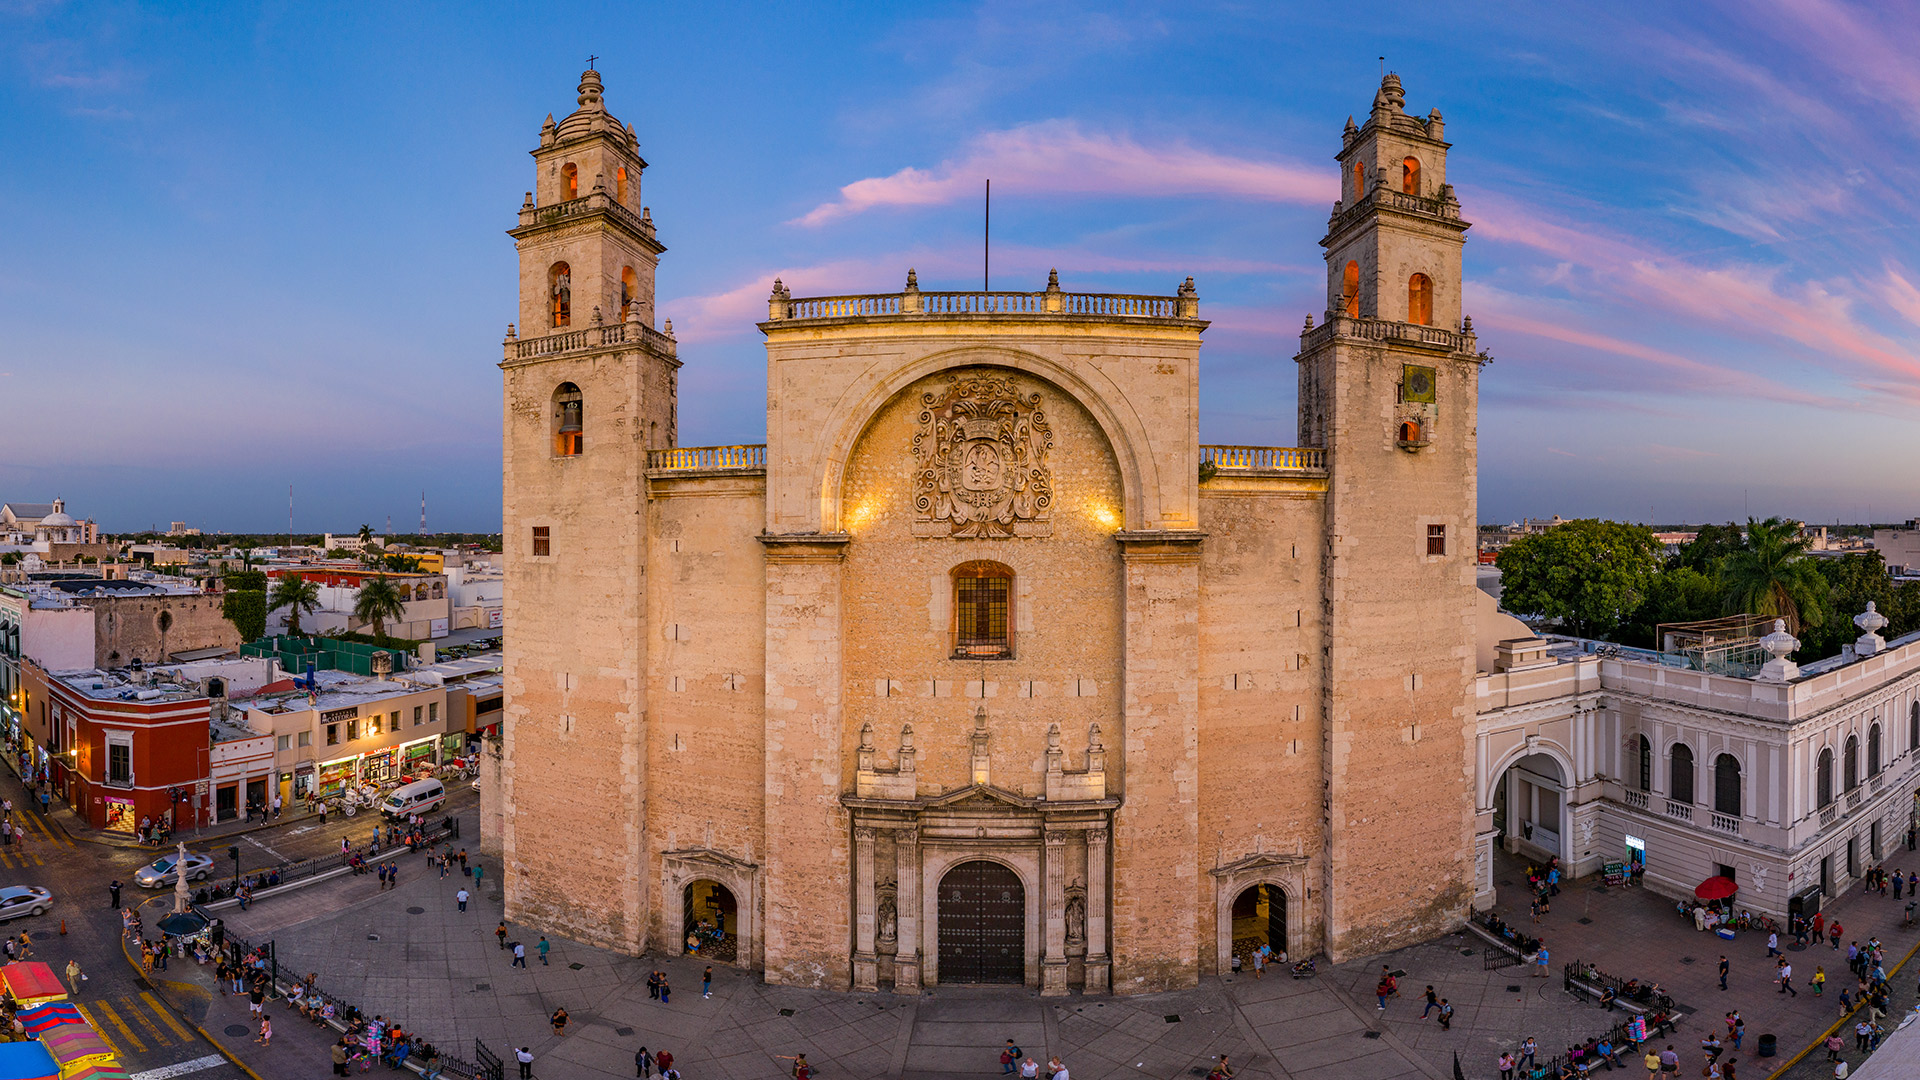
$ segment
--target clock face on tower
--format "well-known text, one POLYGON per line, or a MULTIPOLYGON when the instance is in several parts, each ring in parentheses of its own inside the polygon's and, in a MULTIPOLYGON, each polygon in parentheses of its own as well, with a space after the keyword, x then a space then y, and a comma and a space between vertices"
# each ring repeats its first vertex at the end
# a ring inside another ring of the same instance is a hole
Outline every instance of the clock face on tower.
POLYGON ((1402 400, 1406 402, 1414 402, 1431 404, 1435 402, 1435 373, 1434 368, 1414 365, 1403 365, 1402 400))

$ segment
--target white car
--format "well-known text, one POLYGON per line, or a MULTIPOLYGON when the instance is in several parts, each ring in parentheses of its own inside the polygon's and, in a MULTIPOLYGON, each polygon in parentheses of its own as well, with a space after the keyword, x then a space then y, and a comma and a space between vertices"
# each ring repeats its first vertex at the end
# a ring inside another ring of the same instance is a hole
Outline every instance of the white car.
POLYGON ((28 915, 36 916, 46 913, 53 900, 53 894, 45 888, 29 886, 9 886, 0 889, 0 922, 28 915))
MULTIPOLYGON (((134 876, 135 884, 145 888, 159 888, 174 884, 179 875, 180 868, 176 867, 177 857, 170 855, 161 858, 137 871, 134 876)), ((200 881, 210 876, 213 859, 207 855, 189 854, 185 861, 185 872, 189 881, 200 881)))

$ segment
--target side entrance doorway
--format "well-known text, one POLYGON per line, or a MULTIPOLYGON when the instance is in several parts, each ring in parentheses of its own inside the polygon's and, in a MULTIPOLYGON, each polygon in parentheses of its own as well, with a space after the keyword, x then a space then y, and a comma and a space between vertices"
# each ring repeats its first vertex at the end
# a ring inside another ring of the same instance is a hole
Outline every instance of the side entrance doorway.
POLYGON ((738 955, 738 912, 736 899, 726 887, 710 880, 700 880, 689 883, 683 890, 683 925, 686 929, 686 939, 683 943, 684 950, 690 955, 717 962, 734 963, 738 955))
POLYGON ((1252 955, 1264 944, 1276 958, 1285 954, 1287 938, 1285 893, 1276 885, 1261 882, 1244 890, 1235 898, 1232 908, 1232 954, 1241 960, 1245 970, 1252 971, 1252 955))
POLYGON ((1025 982, 1025 906, 1023 885, 1013 870, 1001 863, 978 860, 955 865, 941 880, 938 896, 938 978, 941 983, 1000 983, 1021 984, 1025 982))

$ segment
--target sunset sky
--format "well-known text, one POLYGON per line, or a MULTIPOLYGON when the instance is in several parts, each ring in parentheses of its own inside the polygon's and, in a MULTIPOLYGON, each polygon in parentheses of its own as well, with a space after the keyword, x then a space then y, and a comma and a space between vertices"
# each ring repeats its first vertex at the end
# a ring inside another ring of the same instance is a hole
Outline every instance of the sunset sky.
POLYGON ((1067 290, 1167 293, 1192 274, 1211 325, 1202 354, 1203 442, 1292 445, 1297 331, 1325 308, 1319 241, 1339 185, 1333 158, 1345 118, 1365 119, 1384 62, 1404 79, 1409 112, 1445 114, 1452 180, 1469 221, 1464 305, 1495 362, 1482 373, 1480 520, 1561 514, 1675 522, 1779 514, 1821 521, 1903 520, 1920 513, 1920 10, 1911 6, 1772 0, 1674 5, 977 4, 539 4, 505 13, 471 5, 149 5, 0 0, 0 188, 10 209, 0 243, 0 500, 52 500, 117 531, 180 520, 211 530, 282 530, 292 483, 299 531, 415 528, 423 488, 433 529, 499 528, 499 342, 515 308, 514 226, 543 117, 569 113, 587 56, 598 54, 609 110, 634 127, 649 164, 642 188, 665 245, 658 305, 680 339, 682 445, 763 441, 765 360, 755 325, 776 274, 799 296, 898 290, 910 265, 925 289, 980 287, 982 181, 993 178, 993 286, 1037 290, 1055 266, 1067 290))

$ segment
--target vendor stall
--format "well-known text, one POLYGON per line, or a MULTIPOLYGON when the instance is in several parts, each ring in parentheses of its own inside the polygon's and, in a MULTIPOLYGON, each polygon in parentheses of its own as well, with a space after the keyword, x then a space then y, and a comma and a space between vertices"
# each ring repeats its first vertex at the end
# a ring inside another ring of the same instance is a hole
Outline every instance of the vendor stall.
POLYGON ((0 1043, 0 1080, 61 1080, 58 1066, 49 1051, 40 1042, 25 1041, 0 1043))
POLYGON ((64 1000, 48 1002, 21 1010, 17 1015, 28 1034, 37 1038, 52 1029, 64 1024, 86 1024, 87 1020, 73 1003, 64 1000))
POLYGON ((90 1065, 116 1064, 112 1049, 91 1027, 83 1025, 60 1025, 41 1037, 40 1042, 49 1052, 60 1068, 63 1080, 70 1080, 74 1073, 90 1065))
POLYGON ((21 1007, 29 1007, 49 1001, 66 1000, 68 991, 48 964, 36 961, 24 961, 0 967, 0 985, 21 1007))

